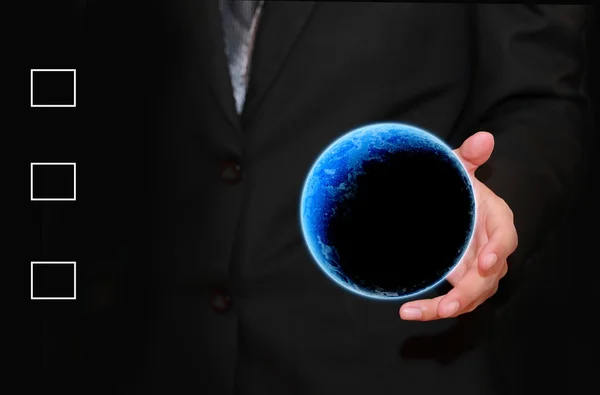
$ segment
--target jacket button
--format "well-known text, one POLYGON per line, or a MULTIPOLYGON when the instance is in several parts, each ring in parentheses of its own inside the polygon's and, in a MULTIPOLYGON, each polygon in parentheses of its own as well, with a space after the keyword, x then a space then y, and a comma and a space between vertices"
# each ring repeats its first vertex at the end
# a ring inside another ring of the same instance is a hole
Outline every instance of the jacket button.
POLYGON ((232 302, 231 296, 225 291, 221 289, 218 289, 213 292, 211 296, 211 305, 214 311, 220 314, 225 313, 230 310, 232 302))
POLYGON ((221 165, 220 174, 222 180, 229 184, 233 185, 239 183, 241 179, 241 166, 238 162, 234 161, 224 161, 221 165))

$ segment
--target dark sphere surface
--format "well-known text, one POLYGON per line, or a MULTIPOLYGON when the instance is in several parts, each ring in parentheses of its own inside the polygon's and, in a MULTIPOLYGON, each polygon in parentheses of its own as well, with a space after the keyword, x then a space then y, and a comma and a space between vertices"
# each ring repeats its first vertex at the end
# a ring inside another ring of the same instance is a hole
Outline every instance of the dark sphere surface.
POLYGON ((354 130, 335 141, 320 155, 307 176, 302 195, 300 211, 302 228, 306 243, 313 257, 323 271, 338 284, 348 290, 363 296, 379 299, 398 299, 412 297, 429 289, 441 282, 462 258, 471 240, 475 225, 475 198, 469 176, 457 157, 447 145, 432 134, 408 125, 381 122, 354 130))

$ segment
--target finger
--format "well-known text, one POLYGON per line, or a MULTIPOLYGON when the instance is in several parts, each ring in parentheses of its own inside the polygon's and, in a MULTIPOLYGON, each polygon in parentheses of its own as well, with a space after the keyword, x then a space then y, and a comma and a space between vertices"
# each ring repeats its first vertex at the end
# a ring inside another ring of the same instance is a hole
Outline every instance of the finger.
POLYGON ((493 135, 487 132, 479 132, 466 139, 463 143, 455 152, 466 168, 468 172, 473 173, 476 169, 487 161, 491 155, 494 147, 494 140, 493 135))
POLYGON ((438 305, 443 296, 430 299, 425 299, 409 302, 403 305, 400 309, 400 316, 403 320, 420 321, 429 321, 439 319, 438 312, 438 305))
POLYGON ((502 268, 498 277, 499 281, 500 280, 506 276, 508 271, 508 265, 506 261, 505 261, 502 266, 502 268))
POLYGON ((485 297, 494 287, 496 282, 496 278, 488 277, 482 277, 476 267, 466 273, 464 277, 459 281, 453 289, 446 294, 438 304, 438 315, 443 318, 451 317, 459 314, 474 302, 485 297))
POLYGON ((472 302, 470 305, 463 309, 462 310, 461 314, 465 314, 473 312, 477 307, 481 304, 479 300, 472 302))
MULTIPOLYGON (((497 278, 495 281, 484 281, 485 285, 480 286, 481 291, 479 292, 473 290, 470 297, 461 298, 454 289, 445 295, 430 299, 426 299, 405 303, 400 310, 400 317, 405 320, 420 321, 430 321, 445 318, 451 318, 463 314, 471 312, 496 293, 499 287, 499 282, 507 273, 508 267, 505 261, 497 278), (446 306, 452 302, 446 298, 459 300, 458 304, 459 306, 456 311, 452 308, 444 314, 443 313, 440 306, 443 302, 446 306)), ((469 286, 461 282, 456 288, 469 286)), ((476 270, 470 270, 469 273, 476 273, 476 270)))
POLYGON ((473 301, 462 308, 459 307, 455 309, 453 308, 445 314, 440 314, 440 304, 446 295, 436 297, 436 298, 420 300, 408 303, 402 306, 400 310, 400 317, 405 320, 418 321, 430 321, 455 317, 459 315, 471 312, 480 304, 480 300, 484 300, 488 297, 485 296, 492 291, 488 291, 485 295, 473 301))
POLYGON ((496 282, 492 289, 487 292, 487 293, 483 295, 478 299, 471 303, 470 305, 463 309, 460 313, 463 314, 469 313, 473 311, 481 305, 487 300, 496 294, 499 288, 499 284, 496 282))
POLYGON ((518 243, 518 238, 515 227, 512 221, 512 216, 504 216, 498 215, 496 226, 491 229, 488 242, 483 247, 478 258, 478 265, 482 275, 487 276, 497 272, 493 269, 507 259, 509 255, 513 253, 517 247, 518 243))
POLYGON ((446 277, 446 280, 454 287, 464 276, 469 269, 469 267, 476 262, 475 258, 477 257, 475 249, 470 248, 457 265, 450 272, 446 277))
MULTIPOLYGON (((418 321, 429 321, 447 318, 452 318, 462 314, 469 313, 476 309, 479 305, 492 296, 497 292, 498 287, 497 283, 482 294, 478 294, 469 304, 467 297, 463 299, 466 307, 461 307, 461 302, 457 302, 458 308, 454 304, 444 312, 440 306, 442 302, 448 295, 445 295, 430 299, 426 299, 408 303, 402 306, 400 310, 400 317, 405 320, 418 321)), ((445 301, 445 305, 452 304, 445 301)))
MULTIPOLYGON (((443 318, 438 315, 438 305, 445 295, 429 299, 424 299, 408 302, 401 306, 399 313, 401 318, 405 320, 428 321, 443 318)), ((446 278, 453 286, 457 285, 469 270, 469 266, 467 262, 474 258, 469 258, 469 252, 446 278)))

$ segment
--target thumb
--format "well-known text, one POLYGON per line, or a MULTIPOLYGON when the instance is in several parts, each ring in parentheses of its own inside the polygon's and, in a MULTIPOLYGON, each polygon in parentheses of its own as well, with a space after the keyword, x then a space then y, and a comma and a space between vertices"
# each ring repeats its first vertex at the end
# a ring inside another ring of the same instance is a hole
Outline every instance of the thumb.
POLYGON ((494 139, 493 135, 487 132, 481 131, 466 139, 463 143, 455 152, 469 172, 473 172, 490 158, 494 147, 494 139))

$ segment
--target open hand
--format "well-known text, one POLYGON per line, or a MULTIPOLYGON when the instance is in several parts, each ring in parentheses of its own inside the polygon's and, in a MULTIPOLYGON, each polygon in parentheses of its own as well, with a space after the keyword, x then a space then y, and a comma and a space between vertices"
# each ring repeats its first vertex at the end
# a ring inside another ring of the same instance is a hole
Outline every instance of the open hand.
POLYGON ((407 320, 427 321, 453 317, 472 311, 496 293, 500 279, 506 275, 508 269, 507 258, 516 250, 518 239, 513 220, 513 214, 506 202, 495 194, 474 176, 476 169, 487 161, 493 152, 494 138, 489 132, 479 132, 465 140, 461 147, 454 151, 466 168, 473 183, 476 198, 477 210, 476 228, 470 246, 458 265, 446 279, 455 287, 445 295, 430 299, 407 302, 400 309, 400 318, 407 320))

